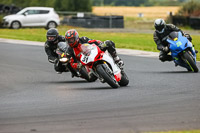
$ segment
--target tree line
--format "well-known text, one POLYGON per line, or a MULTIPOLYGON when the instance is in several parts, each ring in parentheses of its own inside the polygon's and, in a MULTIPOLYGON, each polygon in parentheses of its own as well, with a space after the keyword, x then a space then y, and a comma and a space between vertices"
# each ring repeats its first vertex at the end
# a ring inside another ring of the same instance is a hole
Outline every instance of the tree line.
POLYGON ((36 6, 53 7, 58 11, 85 11, 89 12, 92 11, 92 6, 169 6, 180 5, 185 2, 190 1, 188 0, 1 0, 0 4, 2 4, 11 5, 11 4, 22 8, 30 6, 36 6))
POLYGON ((180 15, 193 15, 197 16, 200 15, 200 4, 199 0, 1 0, 0 5, 4 4, 7 5, 14 5, 21 8, 33 6, 39 6, 50 7, 54 7, 56 11, 66 11, 85 12, 91 12, 92 10, 92 6, 156 6, 177 5, 182 6, 182 7, 178 13, 180 15))
POLYGON ((25 7, 36 6, 50 7, 54 7, 56 11, 74 11, 91 12, 92 10, 92 0, 1 0, 0 4, 8 5, 12 5, 23 8, 25 7))
POLYGON ((178 6, 185 2, 187 2, 190 0, 93 0, 93 5, 98 6, 178 6))

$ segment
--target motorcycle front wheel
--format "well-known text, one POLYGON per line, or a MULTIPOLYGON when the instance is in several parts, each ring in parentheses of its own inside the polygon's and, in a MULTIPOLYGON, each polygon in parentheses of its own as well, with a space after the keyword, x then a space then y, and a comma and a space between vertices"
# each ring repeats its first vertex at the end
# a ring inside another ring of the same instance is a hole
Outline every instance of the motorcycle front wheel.
POLYGON ((189 66, 191 70, 191 71, 196 72, 198 72, 198 68, 194 60, 192 55, 190 55, 192 54, 188 52, 190 51, 185 51, 183 54, 183 56, 185 60, 184 60, 189 66))
POLYGON ((112 75, 109 73, 109 69, 111 68, 109 68, 104 64, 100 64, 96 66, 96 70, 100 77, 102 77, 106 83, 107 83, 113 88, 118 88, 119 86, 116 80, 115 79, 114 75, 112 75))

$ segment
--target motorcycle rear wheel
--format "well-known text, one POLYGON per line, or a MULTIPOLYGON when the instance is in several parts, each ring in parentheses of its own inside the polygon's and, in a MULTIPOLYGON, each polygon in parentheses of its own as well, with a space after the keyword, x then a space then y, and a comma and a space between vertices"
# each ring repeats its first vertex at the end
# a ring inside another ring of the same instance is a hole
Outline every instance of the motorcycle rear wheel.
POLYGON ((96 66, 96 70, 100 77, 102 77, 105 81, 107 83, 113 88, 118 88, 119 86, 117 82, 114 77, 114 75, 110 75, 105 69, 111 69, 106 67, 106 66, 103 65, 105 64, 100 64, 96 66))
POLYGON ((194 72, 198 72, 198 68, 193 58, 192 59, 192 55, 187 51, 186 50, 183 54, 183 58, 184 57, 186 62, 189 66, 192 71, 194 72))
POLYGON ((120 81, 117 83, 121 86, 127 86, 129 84, 129 80, 125 72, 122 70, 121 73, 122 76, 120 81))

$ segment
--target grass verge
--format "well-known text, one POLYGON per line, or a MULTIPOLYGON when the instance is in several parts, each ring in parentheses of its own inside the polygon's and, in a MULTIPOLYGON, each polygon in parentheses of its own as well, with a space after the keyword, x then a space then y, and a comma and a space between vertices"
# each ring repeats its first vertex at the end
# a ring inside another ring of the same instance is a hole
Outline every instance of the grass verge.
MULTIPOLYGON (((93 39, 102 40, 100 41, 110 40, 114 41, 116 43, 116 47, 119 48, 134 49, 141 50, 158 52, 156 45, 153 40, 153 35, 151 34, 147 34, 129 33, 125 33, 117 32, 119 33, 109 32, 93 32, 85 30, 78 31, 80 30, 78 29, 76 30, 79 32, 80 36, 86 36, 93 39)), ((24 29, 15 30, 11 29, 0 29, 0 38, 16 39, 23 40, 37 41, 41 42, 45 42, 46 38, 46 30, 42 28, 26 28, 24 29)), ((194 35, 193 38, 193 44, 195 44, 195 50, 196 48, 199 52, 200 50, 200 40, 199 42, 200 35, 194 35)), ((64 36, 65 32, 72 27, 59 27, 58 29, 60 33, 60 34, 64 36)), ((198 53, 197 56, 197 60, 200 60, 200 56, 198 53)))
POLYGON ((145 132, 148 133, 200 133, 200 130, 189 130, 187 131, 174 131, 160 132, 145 132))

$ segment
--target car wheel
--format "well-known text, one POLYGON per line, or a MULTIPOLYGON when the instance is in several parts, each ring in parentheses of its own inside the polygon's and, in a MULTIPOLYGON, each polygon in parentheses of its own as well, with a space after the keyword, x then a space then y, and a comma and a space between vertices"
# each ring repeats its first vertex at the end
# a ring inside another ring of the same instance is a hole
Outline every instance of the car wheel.
POLYGON ((52 21, 48 23, 46 28, 48 29, 52 28, 56 28, 57 26, 56 22, 52 21))
POLYGON ((11 25, 11 28, 14 29, 18 29, 22 26, 21 25, 19 21, 13 21, 11 25))

